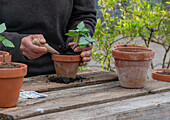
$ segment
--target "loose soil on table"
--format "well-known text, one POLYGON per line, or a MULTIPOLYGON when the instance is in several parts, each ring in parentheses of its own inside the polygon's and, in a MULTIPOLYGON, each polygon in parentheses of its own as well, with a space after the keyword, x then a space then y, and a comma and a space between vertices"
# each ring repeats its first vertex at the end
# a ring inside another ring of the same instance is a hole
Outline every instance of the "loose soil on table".
POLYGON ((166 71, 162 71, 164 72, 155 72, 162 75, 170 75, 170 72, 166 71))
POLYGON ((56 74, 46 75, 40 75, 38 76, 25 78, 23 82, 22 89, 24 91, 30 91, 43 92, 59 90, 75 87, 85 86, 90 85, 99 84, 108 82, 117 81, 118 80, 117 73, 106 71, 88 70, 84 70, 86 71, 79 71, 77 75, 76 79, 72 79, 66 80, 65 81, 61 78, 57 78, 56 74))
POLYGON ((0 113, 0 120, 14 120, 14 118, 10 115, 8 115, 0 113))
MULTIPOLYGON (((72 82, 78 81, 76 82, 82 82, 83 80, 87 80, 87 78, 77 75, 76 78, 70 78, 58 77, 54 77, 56 76, 50 77, 48 78, 49 82, 63 83, 68 84, 72 82)), ((90 79, 90 78, 89 77, 89 79, 90 79)))
POLYGON ((16 64, 9 63, 5 62, 4 62, 0 64, 0 69, 9 69, 16 68, 20 68, 20 66, 16 64))

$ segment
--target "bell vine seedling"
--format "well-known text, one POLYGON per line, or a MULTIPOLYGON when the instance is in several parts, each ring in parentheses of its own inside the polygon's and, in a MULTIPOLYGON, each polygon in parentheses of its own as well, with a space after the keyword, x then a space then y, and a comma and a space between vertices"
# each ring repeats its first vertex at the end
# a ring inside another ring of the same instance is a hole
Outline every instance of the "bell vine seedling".
MULTIPOLYGON (((1 35, 0 36, 0 42, 2 42, 5 47, 15 47, 13 43, 12 42, 8 40, 4 37, 1 35)), ((5 23, 1 23, 3 24, 0 24, 0 33, 2 33, 6 30, 6 26, 5 23)))
POLYGON ((83 21, 81 22, 77 25, 77 29, 73 30, 69 30, 69 32, 64 35, 66 35, 72 37, 74 37, 74 41, 75 43, 73 47, 71 48, 73 49, 79 45, 81 48, 84 47, 88 46, 90 42, 91 43, 96 41, 95 40, 91 38, 90 33, 89 34, 90 30, 86 28, 84 22, 83 21))

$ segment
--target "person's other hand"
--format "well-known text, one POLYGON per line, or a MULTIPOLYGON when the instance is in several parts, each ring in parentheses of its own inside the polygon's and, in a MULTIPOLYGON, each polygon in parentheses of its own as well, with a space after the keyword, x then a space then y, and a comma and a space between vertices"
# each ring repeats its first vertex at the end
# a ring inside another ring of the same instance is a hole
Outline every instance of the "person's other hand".
MULTIPOLYGON (((88 62, 91 61, 91 57, 90 57, 92 53, 92 46, 90 42, 89 45, 89 46, 81 48, 78 46, 74 49, 74 52, 81 52, 80 56, 82 57, 82 63, 81 61, 80 66, 84 66, 83 65, 84 62, 88 62)), ((69 42, 69 46, 71 46, 71 48, 74 44, 74 42, 70 43, 69 42)))
POLYGON ((46 41, 43 35, 30 35, 28 36, 23 38, 21 42, 20 48, 22 51, 24 56, 25 56, 29 59, 34 59, 38 58, 43 55, 47 53, 47 49, 44 47, 40 47, 33 44, 32 45, 32 41, 35 39, 39 39, 37 40, 41 41, 39 42, 43 44, 47 42, 46 41))

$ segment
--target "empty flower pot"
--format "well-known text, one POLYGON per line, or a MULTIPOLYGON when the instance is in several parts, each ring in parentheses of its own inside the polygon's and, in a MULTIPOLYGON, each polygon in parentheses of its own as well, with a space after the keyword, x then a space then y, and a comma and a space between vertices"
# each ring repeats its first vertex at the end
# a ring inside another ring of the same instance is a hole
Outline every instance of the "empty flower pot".
POLYGON ((124 48, 120 47, 122 48, 116 48, 112 50, 112 56, 114 57, 115 61, 116 68, 118 73, 119 83, 120 81, 120 86, 127 88, 142 88, 144 87, 147 76, 148 68, 149 68, 151 64, 151 60, 153 59, 155 53, 154 50, 144 48, 140 47, 134 47, 124 48))

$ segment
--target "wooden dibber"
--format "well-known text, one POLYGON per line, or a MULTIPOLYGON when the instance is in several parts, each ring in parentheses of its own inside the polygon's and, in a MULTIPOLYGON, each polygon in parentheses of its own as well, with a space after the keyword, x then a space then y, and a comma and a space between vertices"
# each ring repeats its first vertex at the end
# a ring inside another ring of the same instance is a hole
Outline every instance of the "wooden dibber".
POLYGON ((38 39, 34 39, 32 42, 33 44, 39 46, 47 48, 47 51, 52 54, 60 54, 60 53, 46 43, 42 44, 40 42, 38 39))

